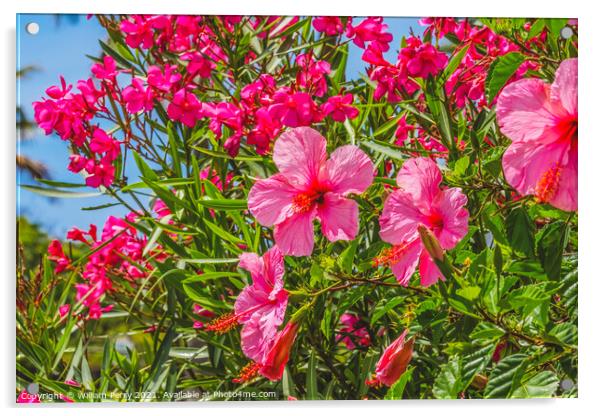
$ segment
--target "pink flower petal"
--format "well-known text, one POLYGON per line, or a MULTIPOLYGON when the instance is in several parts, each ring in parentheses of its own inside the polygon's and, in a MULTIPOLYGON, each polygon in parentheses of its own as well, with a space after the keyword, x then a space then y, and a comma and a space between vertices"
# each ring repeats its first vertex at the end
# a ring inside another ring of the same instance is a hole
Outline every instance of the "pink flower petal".
POLYGON ((278 246, 274 246, 265 253, 263 257, 264 267, 264 277, 265 281, 272 289, 272 291, 278 291, 283 288, 284 264, 284 260, 283 255, 278 246))
POLYGON ((387 197, 382 214, 379 219, 380 229, 380 235, 383 240, 392 244, 397 244, 414 239, 417 235, 417 226, 425 221, 424 216, 416 205, 413 196, 403 190, 396 190, 387 197))
POLYGON ((559 101, 567 112, 572 115, 577 115, 578 111, 578 58, 573 58, 562 61, 556 73, 555 80, 551 87, 551 96, 553 101, 559 101))
POLYGON ((313 220, 316 215, 316 209, 314 208, 306 212, 295 214, 284 221, 276 225, 274 229, 274 240, 284 255, 300 256, 308 256, 312 253, 314 242, 314 235, 313 220))
POLYGON ((334 193, 328 192, 323 197, 324 201, 318 208, 317 215, 321 222, 322 232, 327 239, 332 242, 342 240, 350 241, 356 237, 358 230, 358 222, 359 210, 356 202, 340 196, 334 193))
POLYGON ((567 211, 576 211, 578 208, 578 153, 576 143, 570 148, 568 155, 568 162, 560 169, 560 180, 558 185, 558 189, 555 195, 550 199, 549 204, 557 208, 567 211))
POLYGON ((254 286, 247 286, 241 291, 236 300, 234 310, 236 315, 240 315, 238 318, 238 323, 245 324, 251 320, 255 314, 260 314, 269 310, 269 292, 260 289, 254 286), (252 311, 252 313, 247 313, 247 311, 252 311))
POLYGON ((539 79, 530 78, 519 80, 508 85, 501 92, 497 102, 497 118, 502 132, 513 141, 540 141, 545 138, 547 142, 555 140, 558 136, 553 133, 553 127, 556 122, 556 117, 551 111, 549 102, 550 85, 539 79))
POLYGON ((565 166, 568 161, 568 148, 571 144, 566 142, 536 145, 530 142, 514 142, 509 147, 504 154, 502 160, 503 169, 507 182, 517 190, 521 195, 535 195, 537 185, 545 173, 559 164, 561 166, 565 166))
POLYGON ((280 172, 290 184, 302 190, 304 190, 317 180, 319 172, 327 157, 326 148, 326 140, 314 129, 307 127, 298 127, 285 131, 276 142, 274 146, 274 152, 273 159, 280 172))
POLYGON ((357 147, 352 145, 346 145, 338 148, 331 154, 329 159, 326 161, 324 175, 326 176, 325 180, 330 186, 330 191, 344 195, 351 193, 361 194, 371 185, 374 177, 374 167, 372 162, 368 156, 361 150, 357 147))
POLYGON ((241 348, 244 354, 250 359, 260 363, 264 361, 266 355, 270 348, 277 333, 277 326, 262 325, 262 323, 258 320, 253 320, 245 324, 241 331, 241 348))
POLYGON ((253 253, 242 253, 239 257, 239 267, 250 272, 252 278, 254 282, 257 278, 263 274, 263 267, 264 269, 263 261, 257 254, 253 253))
POLYGON ((408 193, 412 195, 416 203, 423 207, 428 207, 439 192, 439 186, 442 180, 440 171, 436 163, 432 160, 428 158, 413 158, 405 161, 397 176, 397 184, 408 193))
POLYGON ((444 277, 441 273, 439 269, 433 261, 427 251, 424 249, 420 255, 419 269, 421 285, 427 287, 437 282, 439 279, 445 281, 444 277))
POLYGON ((405 287, 409 284, 410 279, 418 264, 420 254, 422 250, 422 245, 419 238, 417 238, 409 243, 405 249, 405 252, 398 262, 392 265, 391 269, 400 284, 405 287))
POLYGON ((460 188, 450 188, 441 191, 434 202, 437 211, 441 213, 443 223, 440 232, 436 230, 436 235, 443 249, 451 249, 468 233, 468 226, 469 212, 463 207, 468 203, 467 198, 462 192, 460 188))
POLYGON ((283 221, 292 213, 291 208, 293 199, 297 192, 286 180, 283 175, 277 174, 269 178, 257 181, 250 190, 248 197, 248 206, 250 211, 261 224, 265 226, 270 226, 283 221))

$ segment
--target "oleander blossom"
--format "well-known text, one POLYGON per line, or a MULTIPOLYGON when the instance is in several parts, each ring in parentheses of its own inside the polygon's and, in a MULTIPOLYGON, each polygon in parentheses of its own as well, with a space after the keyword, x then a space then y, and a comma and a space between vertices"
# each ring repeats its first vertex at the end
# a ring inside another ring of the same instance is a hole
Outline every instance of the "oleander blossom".
POLYGON ((253 253, 243 253, 240 257, 239 267, 250 272, 253 283, 242 290, 235 303, 234 311, 237 322, 243 325, 241 333, 241 345, 243 353, 252 360, 258 362, 263 362, 268 350, 271 341, 276 337, 277 329, 283 321, 288 301, 288 292, 283 288, 284 262, 283 256, 277 246, 272 248, 261 257, 253 253))
POLYGON ((365 325, 356 314, 345 313, 340 316, 341 334, 337 336, 336 341, 344 343, 347 349, 352 350, 356 349, 358 346, 368 347, 371 343, 371 339, 368 331, 365 325))
POLYGON ((513 141, 502 158, 504 173, 507 181, 522 195, 534 195, 537 200, 566 211, 576 211, 578 204, 578 182, 577 178, 578 148, 578 62, 576 57, 564 61, 559 65, 553 85, 536 78, 521 79, 508 85, 502 90, 497 103, 497 117, 501 132, 513 141))
POLYGON ((387 197, 380 220, 380 238, 394 246, 375 259, 375 264, 390 266, 400 285, 407 286, 412 275, 418 265, 420 276, 420 283, 424 286, 429 286, 444 278, 421 242, 418 227, 422 225, 429 229, 435 236, 444 250, 452 249, 468 232, 468 212, 464 207, 468 200, 459 188, 440 189, 442 178, 438 165, 430 158, 413 158, 406 160, 397 177, 398 189, 387 197))
POLYGON ((280 172, 266 179, 257 181, 249 192, 248 205, 251 212, 263 226, 275 226, 274 235, 276 243, 285 255, 302 256, 311 255, 314 243, 313 219, 318 218, 323 233, 329 241, 353 240, 358 232, 358 206, 356 202, 347 198, 350 193, 361 194, 372 184, 374 173, 374 167, 368 156, 356 146, 350 145, 341 146, 332 153, 327 160, 326 139, 315 130, 305 127, 287 130, 275 143, 273 159, 280 172))

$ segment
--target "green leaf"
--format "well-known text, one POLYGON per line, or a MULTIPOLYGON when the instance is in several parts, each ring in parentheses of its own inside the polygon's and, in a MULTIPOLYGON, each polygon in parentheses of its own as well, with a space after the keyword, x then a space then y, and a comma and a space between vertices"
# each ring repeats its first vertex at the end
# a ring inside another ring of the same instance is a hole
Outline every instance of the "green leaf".
POLYGON ((247 210, 247 200, 221 199, 211 199, 206 197, 198 201, 202 206, 215 210, 223 211, 234 210, 247 210))
POLYGON ((143 177, 152 181, 157 181, 158 177, 156 173, 150 167, 146 162, 136 151, 132 150, 132 153, 134 157, 135 162, 139 170, 143 177))
POLYGON ((396 146, 390 144, 385 142, 380 141, 374 140, 368 141, 360 141, 360 144, 366 147, 371 150, 381 153, 393 159, 400 160, 405 160, 406 158, 400 150, 396 148, 396 146))
POLYGON ((434 396, 438 399, 456 399, 458 395, 463 389, 461 366, 459 357, 452 357, 447 363, 441 366, 441 370, 434 381, 433 390, 434 396))
POLYGON ((470 157, 466 155, 458 159, 454 164, 454 174, 458 176, 463 176, 466 171, 470 165, 470 157))
POLYGON ((494 61, 489 70, 485 84, 485 89, 488 102, 491 103, 500 91, 516 71, 521 64, 525 61, 525 56, 517 52, 512 52, 501 56, 494 61))
POLYGON ((47 185, 51 187, 66 188, 80 188, 88 186, 85 184, 81 184, 66 182, 56 181, 45 179, 41 179, 37 178, 36 181, 43 184, 47 185))
POLYGON ((537 234, 537 252, 541 265, 551 280, 558 280, 560 276, 563 253, 568 241, 569 224, 564 222, 556 222, 547 225, 537 234))
POLYGON ((196 302, 203 307, 213 312, 231 308, 230 304, 226 302, 215 299, 208 294, 206 290, 202 290, 204 289, 203 285, 198 282, 184 281, 182 285, 184 291, 189 298, 196 302))
POLYGON ((83 355, 81 361, 81 372, 82 384, 89 390, 94 391, 95 385, 94 387, 94 382, 88 362, 85 356, 86 355, 83 355))
POLYGON ((350 274, 352 273, 353 263, 354 258, 357 250, 358 244, 358 239, 351 242, 348 246, 341 254, 339 258, 340 265, 345 273, 350 274))
POLYGON ((449 78, 456 70, 465 56, 468 50, 471 45, 468 44, 454 54, 448 63, 441 75, 441 80, 444 82, 448 80, 449 78))
POLYGON ((491 344, 462 357, 462 383, 463 381, 462 391, 467 389, 471 384, 474 378, 477 374, 482 373, 489 364, 496 346, 495 344, 491 344))
POLYGON ((481 290, 480 287, 476 286, 469 286, 456 290, 458 291, 456 293, 460 296, 470 301, 476 299, 479 295, 481 290))
POLYGON ((552 397, 558 388, 559 382, 558 378, 552 371, 543 371, 534 375, 535 376, 524 377, 517 388, 512 393, 510 397, 513 398, 545 398, 552 397))
POLYGON ((97 197, 103 194, 100 192, 79 192, 69 191, 51 188, 41 187, 33 185, 20 185, 20 187, 27 190, 37 194, 49 197, 58 198, 78 198, 97 197))
POLYGON ((408 382, 411 378, 415 367, 409 367, 400 377, 398 381, 393 384, 388 390, 384 398, 386 400, 399 400, 403 398, 403 393, 408 382))
POLYGON ((470 338, 475 340, 484 341, 488 343, 495 341, 505 334, 505 331, 496 325, 492 323, 486 322, 480 322, 475 328, 470 335, 470 338))
POLYGON ((216 235, 226 241, 236 244, 243 244, 244 241, 237 237, 233 235, 227 231, 208 220, 203 218, 203 221, 208 228, 216 235))
POLYGON ((373 325, 383 316, 389 311, 398 305, 405 301, 405 297, 401 296, 398 296, 388 300, 383 298, 384 303, 380 302, 376 307, 374 312, 371 318, 371 325, 373 325))
POLYGON ((523 207, 519 207, 512 210, 509 214, 506 220, 506 232, 509 243, 513 249, 519 252, 531 256, 534 252, 535 244, 534 231, 535 227, 526 210, 523 207))
POLYGON ((308 363, 308 368, 306 376, 306 390, 307 392, 306 399, 311 400, 319 400, 318 393, 317 383, 316 364, 315 352, 312 350, 308 363))
POLYGON ((525 365, 529 356, 526 354, 518 353, 506 357, 501 360, 492 371, 484 393, 484 398, 504 398, 509 397, 522 377, 525 365))
POLYGON ((565 322, 563 323, 557 324, 550 330, 548 335, 553 338, 558 342, 565 345, 572 346, 577 346, 578 333, 577 326, 571 323, 565 322))

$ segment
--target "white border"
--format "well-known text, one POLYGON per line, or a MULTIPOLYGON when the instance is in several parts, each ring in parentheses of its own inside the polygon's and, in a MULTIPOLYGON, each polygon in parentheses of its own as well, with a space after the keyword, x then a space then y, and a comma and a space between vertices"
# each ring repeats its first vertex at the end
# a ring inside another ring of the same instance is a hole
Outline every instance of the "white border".
MULTIPOLYGON (((2 200, 0 261, 5 272, 0 277, 2 285, 0 302, 3 306, 1 341, 3 374, 0 378, 0 393, 3 406, 14 406, 14 339, 14 296, 15 208, 14 138, 15 79, 15 13, 148 13, 330 15, 451 16, 578 17, 580 33, 579 94, 581 147, 579 165, 580 208, 579 323, 579 400, 472 401, 350 402, 292 402, 192 405, 177 405, 177 413, 198 415, 204 413, 263 415, 268 412, 305 415, 309 412, 332 410, 352 415, 376 411, 391 414, 417 412, 421 414, 468 415, 476 414, 499 415, 535 413, 573 415, 600 414, 602 393, 598 392, 602 375, 601 356, 602 338, 600 334, 602 279, 600 268, 602 245, 598 236, 602 236, 601 195, 602 136, 600 126, 602 61, 600 52, 602 43, 602 16, 593 1, 581 2, 573 0, 555 1, 501 0, 496 2, 433 0, 424 1, 382 0, 305 0, 301 1, 285 0, 96 0, 18 0, 3 0, 0 18, 2 23, 1 84, 5 99, 0 101, 0 114, 2 118, 1 155, 2 200)), ((159 404, 151 407, 103 405, 84 409, 78 406, 71 411, 94 415, 144 411, 146 415, 164 414, 169 405, 159 404)), ((34 411, 50 415, 70 413, 69 406, 21 407, 8 409, 9 414, 34 411)))

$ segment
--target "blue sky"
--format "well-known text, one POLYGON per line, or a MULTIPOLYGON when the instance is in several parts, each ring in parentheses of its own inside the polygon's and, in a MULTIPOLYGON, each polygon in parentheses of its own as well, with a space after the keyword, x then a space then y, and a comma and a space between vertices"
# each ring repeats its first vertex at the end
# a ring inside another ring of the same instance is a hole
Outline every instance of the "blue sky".
MULTIPOLYGON (((34 116, 30 105, 42 97, 46 88, 59 83, 59 75, 63 75, 68 83, 74 84, 79 80, 89 77, 90 60, 84 55, 98 56, 101 50, 97 40, 107 38, 104 30, 95 19, 87 20, 85 16, 70 15, 59 18, 55 15, 24 14, 17 17, 17 67, 21 68, 32 65, 39 69, 19 81, 17 102, 25 109, 30 119, 34 116), (39 23, 40 30, 37 35, 29 35, 24 28, 30 22, 39 23)), ((123 207, 113 207, 97 211, 82 211, 83 207, 94 206, 112 202, 110 198, 104 196, 74 199, 51 199, 17 188, 17 210, 55 237, 64 237, 67 230, 73 226, 85 228, 91 223, 101 226, 109 215, 121 216, 127 213, 123 207)), ((20 153, 45 163, 53 180, 71 182, 83 183, 83 179, 77 174, 71 173, 66 169, 69 154, 67 144, 55 135, 47 136, 40 130, 36 130, 30 140, 21 142, 20 153)), ((411 27, 416 33, 421 33, 422 29, 415 18, 385 18, 394 39, 392 45, 399 45, 402 36, 408 36, 411 27)), ((354 76, 363 71, 364 66, 360 58, 363 50, 351 46, 347 76, 354 76)), ((17 183, 29 184, 36 183, 27 175, 17 173, 17 183)), ((394 62, 397 47, 393 47, 385 56, 394 62)), ((130 178, 135 176, 128 173, 130 178)))

